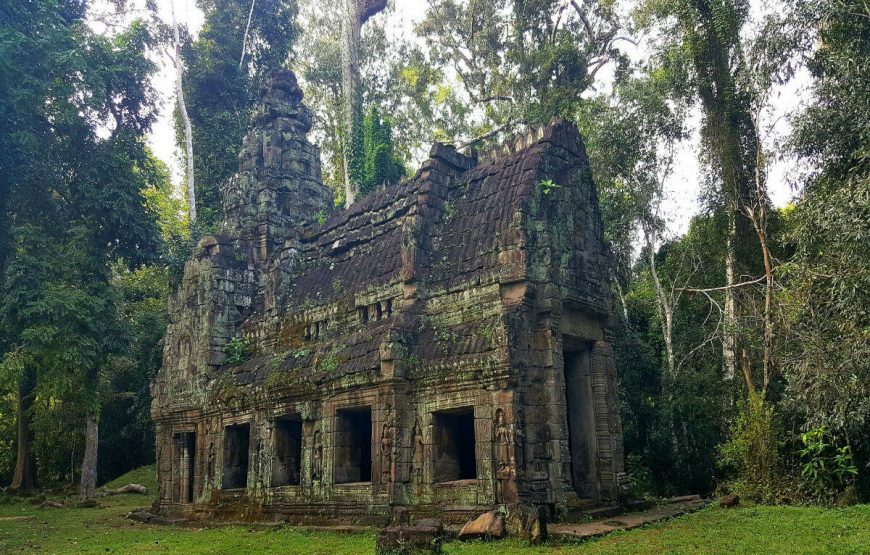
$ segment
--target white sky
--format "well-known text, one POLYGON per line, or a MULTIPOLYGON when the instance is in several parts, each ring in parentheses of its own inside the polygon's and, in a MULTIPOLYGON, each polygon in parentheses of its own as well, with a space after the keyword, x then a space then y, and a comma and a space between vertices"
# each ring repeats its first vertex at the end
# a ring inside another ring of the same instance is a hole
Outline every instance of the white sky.
MULTIPOLYGON (((691 139, 681 145, 677 153, 674 172, 666 184, 666 198, 663 207, 670 234, 677 235, 684 233, 690 220, 699 210, 698 196, 702 177, 697 155, 700 114, 696 111, 688 120, 693 131, 691 139)), ((174 79, 174 67, 169 57, 162 57, 161 69, 154 83, 161 97, 160 115, 149 136, 149 142, 154 154, 167 163, 172 170, 174 181, 180 181, 182 163, 175 142, 172 114, 175 100, 174 79)), ((769 138, 769 146, 789 133, 789 116, 797 112, 806 96, 809 77, 801 73, 792 82, 776 91, 771 103, 772 111, 764 116, 765 122, 776 122, 769 138)), ((768 183, 770 197, 776 206, 786 205, 794 196, 790 186, 795 180, 796 164, 792 159, 774 161, 771 165, 768 183)), ((387 21, 388 33, 412 34, 414 25, 423 18, 428 4, 425 0, 396 0, 397 6, 387 21)), ((175 0, 176 19, 195 35, 202 26, 203 17, 194 0, 175 0)), ((157 0, 161 18, 167 22, 171 22, 171 8, 173 0, 157 0)), ((770 6, 765 0, 752 0, 753 13, 756 17, 770 6)), ((642 41, 632 56, 641 56, 648 46, 642 41)), ((602 86, 607 86, 606 74, 602 86)))

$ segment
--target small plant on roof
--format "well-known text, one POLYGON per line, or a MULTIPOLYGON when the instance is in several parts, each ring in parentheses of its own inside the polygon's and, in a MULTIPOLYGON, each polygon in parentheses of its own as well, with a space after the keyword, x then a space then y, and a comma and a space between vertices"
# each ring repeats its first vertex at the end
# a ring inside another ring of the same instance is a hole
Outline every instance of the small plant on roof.
POLYGON ((542 194, 546 196, 550 194, 553 190, 563 188, 550 179, 546 180, 540 180, 538 184, 542 194))
POLYGON ((244 363, 252 357, 253 353, 252 345, 249 339, 244 337, 233 337, 224 347, 224 353, 226 356, 225 363, 231 365, 238 365, 244 363))

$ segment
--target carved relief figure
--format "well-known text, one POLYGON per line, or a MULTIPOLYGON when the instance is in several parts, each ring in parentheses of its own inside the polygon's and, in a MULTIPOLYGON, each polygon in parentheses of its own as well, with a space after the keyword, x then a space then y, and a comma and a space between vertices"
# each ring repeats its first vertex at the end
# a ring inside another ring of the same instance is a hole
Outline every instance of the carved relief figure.
POLYGON ((505 421, 504 412, 501 408, 496 411, 495 426, 497 493, 498 499, 504 501, 508 483, 514 474, 513 459, 511 455, 511 448, 514 440, 510 429, 505 421))
POLYGON ((419 418, 415 421, 414 428, 412 451, 412 467, 413 473, 412 477, 414 482, 418 485, 422 484, 423 479, 424 461, 424 441, 419 418))
POLYGON ((381 463, 382 483, 394 482, 395 476, 396 434, 396 428, 392 413, 391 406, 388 404, 386 408, 386 421, 383 426, 381 440, 381 463))

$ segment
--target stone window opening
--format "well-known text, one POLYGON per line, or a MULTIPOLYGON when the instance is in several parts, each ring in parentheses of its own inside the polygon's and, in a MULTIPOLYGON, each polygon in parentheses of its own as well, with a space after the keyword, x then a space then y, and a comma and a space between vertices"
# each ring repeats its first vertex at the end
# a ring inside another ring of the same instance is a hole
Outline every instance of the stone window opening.
POLYGON ((334 476, 336 484, 364 482, 371 482, 372 462, 372 411, 370 406, 344 409, 337 410, 336 419, 334 458, 334 476))
POLYGON ((361 323, 364 324, 368 323, 369 319, 369 312, 367 306, 362 306, 358 308, 359 319, 361 323))
POLYGON ((195 432, 183 432, 174 435, 176 449, 176 453, 178 465, 176 474, 179 478, 178 485, 178 501, 182 503, 192 503, 194 499, 195 457, 196 436, 195 432))
POLYGON ((476 452, 475 447, 476 442, 473 407, 465 407, 433 413, 433 482, 445 482, 461 480, 472 480, 477 478, 476 452))
POLYGON ((226 426, 224 433, 223 467, 222 478, 222 490, 247 488, 247 483, 250 443, 250 423, 226 426))
POLYGON ((390 299, 388 300, 387 300, 385 304, 386 306, 385 311, 387 319, 388 318, 392 316, 392 300, 390 299))
POLYGON ((273 453, 271 486, 301 485, 302 431, 302 421, 298 415, 290 415, 275 420, 273 430, 273 453))
POLYGON ((376 318, 379 322, 383 317, 383 313, 382 306, 380 302, 375 303, 376 314, 376 318))

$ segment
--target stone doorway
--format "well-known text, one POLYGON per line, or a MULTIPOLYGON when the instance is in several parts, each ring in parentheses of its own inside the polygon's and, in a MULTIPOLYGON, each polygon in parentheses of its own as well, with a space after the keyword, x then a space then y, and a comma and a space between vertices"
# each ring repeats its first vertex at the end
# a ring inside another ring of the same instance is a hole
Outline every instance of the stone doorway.
POLYGON ((245 423, 226 427, 224 437, 222 489, 238 489, 247 487, 247 482, 250 442, 250 424, 245 423))
POLYGON ((358 407, 338 410, 336 416, 334 474, 336 484, 363 482, 371 482, 372 460, 372 411, 370 407, 358 407))
POLYGON ((590 360, 590 344, 579 339, 565 336, 563 340, 564 371, 568 440, 571 459, 571 475, 573 488, 580 498, 596 499, 598 494, 596 487, 597 468, 595 462, 595 427, 590 360))
POLYGON ((474 418, 473 407, 464 407, 457 409, 448 410, 433 413, 434 434, 433 465, 433 481, 440 482, 477 479, 474 418))
POLYGON ((298 415, 291 415, 275 420, 273 434, 273 447, 272 478, 271 485, 275 487, 289 485, 301 485, 302 433, 302 421, 298 415))

